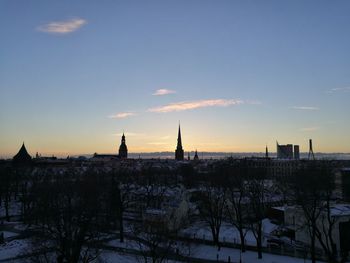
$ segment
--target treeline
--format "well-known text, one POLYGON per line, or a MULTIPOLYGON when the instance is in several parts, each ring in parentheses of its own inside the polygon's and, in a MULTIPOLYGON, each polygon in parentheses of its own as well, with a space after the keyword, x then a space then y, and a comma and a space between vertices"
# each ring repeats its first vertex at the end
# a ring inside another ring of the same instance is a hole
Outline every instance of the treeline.
POLYGON ((4 217, 0 220, 21 220, 28 228, 24 231, 30 234, 31 238, 32 252, 35 256, 31 259, 36 262, 48 262, 69 263, 94 261, 99 255, 100 248, 104 241, 116 236, 111 234, 117 231, 120 242, 124 242, 126 225, 129 237, 138 249, 140 255, 147 263, 151 257, 155 263, 164 261, 169 253, 177 253, 179 249, 175 241, 180 222, 175 222, 176 218, 168 217, 169 222, 154 222, 143 216, 148 207, 161 211, 163 198, 168 195, 170 189, 179 189, 179 174, 168 169, 156 169, 152 167, 144 167, 140 172, 126 169, 113 169, 107 172, 99 169, 89 169, 85 171, 73 168, 58 172, 54 172, 50 169, 42 169, 19 167, 0 167, 0 207, 4 206, 4 217), (124 222, 126 217, 129 221, 128 225, 124 222), (124 213, 132 214, 131 218, 124 213))
POLYGON ((187 182, 192 187, 199 189, 195 201, 198 205, 199 215, 211 230, 213 242, 220 247, 220 230, 223 222, 229 222, 239 233, 242 253, 246 250, 245 238, 248 230, 252 232, 256 241, 258 258, 262 258, 263 245, 263 221, 268 215, 268 211, 274 206, 281 206, 285 205, 294 206, 296 212, 300 213, 299 223, 296 227, 304 228, 310 239, 310 245, 305 244, 305 248, 310 251, 312 262, 316 262, 316 242, 320 245, 328 262, 338 262, 346 257, 346 252, 342 259, 338 259, 336 243, 333 236, 338 218, 332 215, 332 207, 335 203, 333 192, 335 188, 335 176, 329 163, 313 161, 300 163, 300 167, 291 175, 271 178, 267 175, 268 164, 264 166, 260 165, 255 167, 242 161, 229 159, 217 162, 214 166, 205 173, 197 174, 193 171, 187 171, 188 175, 187 182))
POLYGON ((245 239, 247 231, 251 231, 256 239, 258 258, 262 258, 263 242, 263 221, 267 216, 268 211, 272 206, 285 204, 297 206, 302 213, 311 242, 309 249, 313 262, 316 262, 316 242, 320 243, 329 262, 337 262, 337 250, 332 235, 336 223, 331 211, 334 186, 334 174, 328 165, 315 162, 304 162, 295 173, 288 177, 268 178, 266 167, 253 167, 243 162, 232 159, 228 159, 215 162, 204 170, 199 170, 192 164, 185 164, 174 169, 165 167, 159 168, 151 165, 138 170, 125 168, 112 169, 108 171, 89 169, 85 171, 81 169, 68 169, 63 172, 54 172, 50 169, 38 171, 32 168, 0 167, 0 204, 5 211, 3 220, 11 221, 11 204, 16 203, 20 204, 19 218, 29 227, 33 237, 32 241, 33 251, 38 251, 41 256, 35 256, 37 262, 53 262, 64 263, 87 262, 95 260, 98 255, 100 245, 110 237, 110 233, 117 231, 120 243, 127 238, 136 245, 144 262, 150 259, 154 262, 161 263, 171 254, 178 255, 190 253, 190 245, 183 242, 177 242, 180 230, 198 220, 205 222, 211 231, 213 243, 220 247, 220 230, 224 222, 229 222, 239 233, 242 253, 246 248, 245 239), (167 203, 176 197, 195 205, 197 213, 190 213, 187 218, 179 217, 174 213, 165 213, 167 203), (147 212, 154 215, 147 217, 147 212), (185 189, 185 195, 180 195, 185 189))

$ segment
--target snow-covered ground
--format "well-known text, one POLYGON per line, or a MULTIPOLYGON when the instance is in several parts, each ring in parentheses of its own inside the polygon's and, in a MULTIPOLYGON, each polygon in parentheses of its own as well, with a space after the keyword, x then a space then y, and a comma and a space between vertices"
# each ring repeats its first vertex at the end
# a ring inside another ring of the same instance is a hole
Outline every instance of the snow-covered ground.
POLYGON ((138 263, 137 258, 136 260, 135 256, 129 255, 117 254, 119 253, 107 251, 103 251, 100 256, 100 260, 105 263, 119 262, 128 263, 138 263))
POLYGON ((0 245, 0 260, 9 259, 16 257, 26 252, 30 252, 30 250, 28 247, 28 241, 26 240, 14 240, 12 241, 4 243, 6 244, 0 245))
POLYGON ((7 238, 18 236, 20 234, 16 233, 7 231, 2 231, 2 232, 4 235, 5 240, 7 238))
MULTIPOLYGON (((196 238, 206 240, 212 240, 212 236, 211 231, 208 226, 204 223, 200 224, 197 224, 187 228, 181 232, 185 235, 192 238, 196 238)), ((236 244, 240 243, 240 238, 238 230, 228 223, 223 223, 220 229, 219 241, 223 242, 236 243, 236 244)), ((271 223, 268 219, 263 219, 263 231, 265 238, 263 238, 263 246, 267 247, 267 236, 279 226, 271 223)), ((254 235, 249 229, 246 234, 245 239, 247 245, 256 246, 256 241, 254 235)))
MULTIPOLYGON (((96 260, 96 263, 99 261, 105 263, 138 263, 143 262, 140 257, 140 261, 136 256, 120 254, 115 252, 105 251, 103 251, 100 256, 98 260, 96 260)), ((165 261, 167 263, 181 263, 176 261, 171 260, 165 261)), ((152 262, 151 260, 148 262, 152 262)))
MULTIPOLYGON (((239 262, 240 256, 240 249, 226 248, 222 247, 219 252, 217 247, 201 244, 191 243, 184 246, 179 250, 181 254, 188 254, 182 251, 183 249, 190 250, 189 255, 183 255, 201 259, 207 259, 214 260, 218 259, 222 261, 228 261, 229 256, 232 262, 239 262)), ((10 259, 26 253, 30 253, 30 242, 27 240, 15 240, 6 242, 4 245, 0 245, 0 260, 9 260, 8 262, 17 262, 10 259)), ((248 251, 241 254, 242 262, 275 263, 283 262, 284 263, 294 263, 311 262, 300 258, 296 258, 263 253, 263 259, 257 259, 257 252, 253 251, 248 251)), ((117 262, 126 263, 135 263, 140 262, 136 256, 105 249, 101 251, 100 260, 96 260, 96 263, 100 262, 107 263, 117 262)), ((211 234, 208 228, 204 225, 197 225, 186 229, 184 232, 192 236, 196 233, 196 236, 202 238, 204 234, 205 239, 211 240, 211 234)), ((227 242, 234 242, 234 238, 236 238, 236 242, 239 242, 238 232, 229 224, 224 224, 221 233, 221 240, 225 240, 227 242)), ((130 240, 126 239, 124 243, 120 243, 118 239, 112 239, 106 243, 106 244, 115 248, 124 248, 138 250, 139 248, 138 244, 130 240)), ((25 228, 20 225, 12 222, 6 225, 7 227, 12 226, 14 233, 9 230, 4 231, 4 235, 5 239, 14 237, 19 234, 14 232, 25 228)), ((264 231, 267 235, 277 227, 265 220, 264 223, 264 231)), ((254 245, 255 241, 254 236, 248 232, 246 239, 249 244, 254 245)), ((176 263, 173 261, 167 261, 169 262, 176 263)))
MULTIPOLYGON (((218 259, 224 261, 228 261, 229 256, 232 262, 239 262, 240 256, 240 249, 225 248, 221 248, 219 252, 216 247, 205 245, 199 245, 192 248, 193 257, 197 258, 206 259, 216 260, 218 255, 218 259)), ((263 253, 263 259, 258 259, 257 252, 251 251, 247 251, 241 254, 242 263, 244 262, 255 263, 253 262, 262 263, 295 263, 312 262, 309 260, 304 261, 304 259, 297 258, 285 256, 281 256, 272 254, 263 253)))
MULTIPOLYGON (((221 248, 219 252, 216 247, 205 245, 201 245, 191 244, 191 257, 214 260, 218 259, 226 262, 230 256, 231 262, 239 262, 240 255, 240 251, 237 249, 225 248, 221 248)), ((242 254, 242 262, 256 263, 296 263, 311 262, 308 260, 304 261, 304 259, 268 254, 264 253, 262 259, 257 259, 257 253, 252 251, 248 251, 242 254)), ((26 252, 30 252, 30 249, 26 249, 29 244, 24 240, 14 240, 0 247, 0 260, 9 259, 13 258, 26 252)), ((96 262, 112 263, 116 262, 125 263, 135 263, 139 262, 138 258, 134 255, 125 254, 106 250, 102 250, 99 258, 96 262)), ((113 241, 108 244, 117 247, 131 247, 136 248, 134 245, 125 243, 121 244, 117 241, 113 241)), ((173 261, 167 261, 169 262, 176 263, 173 261)))
MULTIPOLYGON (((21 211, 21 203, 16 201, 11 201, 9 204, 9 215, 11 216, 15 215, 19 215, 21 211)), ((0 218, 5 216, 6 215, 5 206, 2 204, 0 207, 0 218)))

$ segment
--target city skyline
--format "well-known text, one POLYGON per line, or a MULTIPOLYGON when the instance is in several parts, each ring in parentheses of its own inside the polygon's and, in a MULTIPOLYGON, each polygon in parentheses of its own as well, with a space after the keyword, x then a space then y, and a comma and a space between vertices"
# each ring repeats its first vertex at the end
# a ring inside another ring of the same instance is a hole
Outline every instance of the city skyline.
POLYGON ((276 142, 300 145, 302 153, 308 151, 308 139, 313 139, 316 152, 350 152, 350 125, 348 120, 350 91, 350 54, 347 49, 350 44, 350 3, 346 1, 331 3, 324 1, 263 1, 241 2, 185 1, 167 2, 161 1, 109 2, 102 5, 91 1, 59 1, 38 1, 33 4, 17 1, 1 1, 0 6, 0 32, 3 37, 0 43, 0 136, 0 158, 13 157, 24 141, 31 154, 37 152, 47 155, 65 156, 94 153, 116 153, 121 135, 125 130, 129 152, 172 152, 176 149, 177 126, 180 119, 184 151, 215 152, 263 152, 267 144, 273 152, 276 142))

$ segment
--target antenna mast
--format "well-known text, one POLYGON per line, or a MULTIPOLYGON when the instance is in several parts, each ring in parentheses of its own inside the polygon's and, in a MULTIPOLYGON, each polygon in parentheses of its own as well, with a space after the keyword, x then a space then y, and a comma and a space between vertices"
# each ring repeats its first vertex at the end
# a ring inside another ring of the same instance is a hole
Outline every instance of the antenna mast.
POLYGON ((312 160, 315 160, 315 158, 313 150, 312 139, 309 139, 309 150, 308 159, 310 160, 312 157, 312 160))

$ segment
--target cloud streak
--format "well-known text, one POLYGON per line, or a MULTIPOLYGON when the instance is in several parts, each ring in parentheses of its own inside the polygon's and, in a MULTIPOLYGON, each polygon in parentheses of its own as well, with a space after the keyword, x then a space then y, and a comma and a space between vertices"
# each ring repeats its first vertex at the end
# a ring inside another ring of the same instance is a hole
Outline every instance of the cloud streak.
POLYGON ((292 109, 298 110, 313 111, 319 110, 319 109, 318 107, 304 106, 293 106, 292 109))
POLYGON ((176 91, 167 89, 159 89, 155 91, 152 95, 157 96, 162 96, 170 94, 172 94, 176 93, 176 91))
POLYGON ((83 19, 79 18, 72 18, 72 19, 60 21, 56 21, 50 22, 46 24, 38 26, 36 30, 47 33, 59 34, 64 35, 62 34, 67 34, 75 31, 87 23, 87 21, 83 19))
POLYGON ((334 88, 328 91, 328 93, 344 92, 350 92, 350 87, 343 87, 341 88, 334 88))
POLYGON ((306 128, 301 128, 300 131, 305 132, 311 132, 316 131, 320 129, 320 127, 304 127, 306 128))
POLYGON ((239 100, 232 99, 228 100, 224 99, 212 99, 208 100, 188 101, 183 102, 173 103, 158 107, 148 109, 149 112, 164 113, 182 111, 191 110, 200 108, 211 107, 227 107, 227 106, 243 104, 243 101, 239 100))
POLYGON ((131 112, 120 112, 122 113, 118 113, 114 115, 110 115, 109 118, 116 119, 122 119, 127 118, 132 116, 136 116, 138 114, 131 112))

